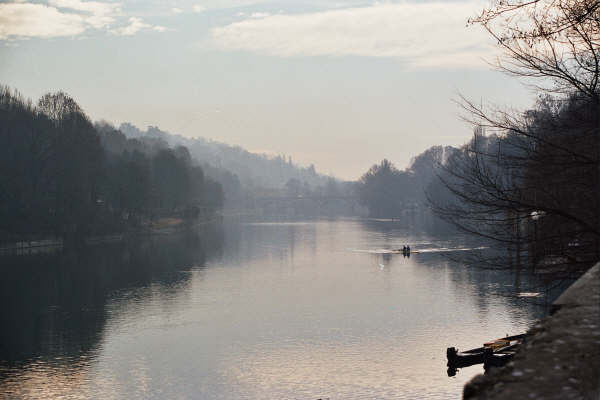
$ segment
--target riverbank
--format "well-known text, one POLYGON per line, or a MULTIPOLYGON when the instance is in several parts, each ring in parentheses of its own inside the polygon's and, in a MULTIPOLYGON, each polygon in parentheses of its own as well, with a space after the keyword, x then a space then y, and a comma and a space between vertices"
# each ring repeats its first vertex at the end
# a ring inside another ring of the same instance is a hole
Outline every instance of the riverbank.
MULTIPOLYGON (((86 245, 93 245, 107 243, 119 242, 131 237, 161 235, 168 235, 180 232, 191 227, 209 224, 219 222, 222 218, 219 216, 215 216, 209 219, 196 221, 191 224, 180 218, 160 218, 147 225, 143 225, 138 229, 113 234, 88 236, 82 241, 86 245)), ((7 251, 27 254, 55 249, 59 249, 65 246, 65 240, 60 237, 47 237, 37 236, 35 237, 24 237, 17 239, 0 242, 0 252, 7 251)))
POLYGON ((513 360, 506 367, 493 369, 487 375, 478 375, 465 385, 462 399, 469 400, 534 399, 571 399, 596 400, 600 399, 600 263, 598 263, 575 282, 554 302, 552 315, 538 324, 529 331, 527 340, 513 360))

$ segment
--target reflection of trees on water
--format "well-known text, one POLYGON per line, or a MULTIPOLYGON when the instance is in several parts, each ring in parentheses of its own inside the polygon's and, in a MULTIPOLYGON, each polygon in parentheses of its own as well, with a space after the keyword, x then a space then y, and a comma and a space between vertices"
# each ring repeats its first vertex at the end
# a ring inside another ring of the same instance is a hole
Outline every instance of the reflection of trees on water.
MULTIPOLYGON (((427 270, 445 269, 454 288, 454 293, 459 300, 468 293, 475 293, 467 297, 475 299, 477 308, 482 316, 494 311, 492 306, 500 301, 515 309, 538 318, 549 311, 549 305, 562 290, 565 285, 557 287, 550 285, 541 277, 525 271, 518 272, 507 267, 494 269, 473 262, 479 254, 479 250, 460 252, 436 252, 415 254, 410 261, 427 270), (540 297, 518 297, 518 293, 537 292, 540 297)), ((409 244, 414 251, 424 248, 478 248, 486 245, 482 240, 468 235, 456 233, 450 235, 444 230, 431 230, 424 226, 414 229, 409 221, 373 219, 359 220, 363 230, 369 234, 382 235, 380 247, 388 249, 400 248, 403 244, 409 244)), ((402 254, 383 254, 382 259, 387 265, 393 257, 402 257, 402 254)))
POLYGON ((421 267, 429 269, 445 269, 448 273, 449 280, 454 287, 454 294, 459 300, 467 297, 473 299, 480 315, 488 315, 494 312, 494 307, 501 303, 516 311, 514 316, 517 320, 523 315, 528 315, 534 318, 540 318, 548 313, 551 302, 560 293, 560 289, 545 290, 544 282, 538 277, 532 274, 521 274, 519 285, 516 285, 515 272, 509 269, 488 269, 462 263, 456 259, 449 259, 440 254, 430 254, 424 253, 412 258, 421 267), (537 290, 535 297, 518 296, 520 293, 537 290))
POLYGON ((172 236, 144 238, 130 242, 93 246, 77 251, 69 251, 23 256, 6 254, 0 255, 2 278, 0 282, 0 295, 4 305, 0 314, 0 363, 9 366, 37 359, 61 358, 67 360, 93 350, 101 340, 107 320, 107 304, 115 292, 145 287, 156 283, 161 291, 184 287, 190 278, 189 271, 194 267, 201 266, 222 249, 223 234, 220 227, 208 227, 172 236))
MULTIPOLYGON (((283 262, 292 262, 296 252, 296 246, 301 245, 310 249, 310 253, 315 255, 318 249, 319 241, 317 222, 282 222, 252 223, 246 224, 242 230, 237 223, 225 223, 225 241, 223 254, 228 264, 243 265, 249 260, 259 259, 265 257, 277 257, 283 262)), ((303 253, 308 249, 303 248, 303 253)))
MULTIPOLYGON (((358 220, 362 228, 369 232, 383 234, 386 236, 392 235, 398 238, 406 235, 416 238, 421 238, 441 237, 446 238, 451 237, 455 242, 457 239, 464 240, 469 240, 468 236, 458 233, 453 227, 434 217, 429 213, 426 212, 421 214, 411 216, 410 218, 393 219, 362 219, 358 220)), ((472 238, 469 239, 474 242, 472 238)))

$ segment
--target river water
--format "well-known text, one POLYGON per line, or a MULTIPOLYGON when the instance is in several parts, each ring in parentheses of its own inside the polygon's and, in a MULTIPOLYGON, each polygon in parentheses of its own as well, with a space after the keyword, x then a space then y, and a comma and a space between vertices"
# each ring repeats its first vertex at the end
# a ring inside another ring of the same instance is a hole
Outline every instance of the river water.
POLYGON ((84 252, 56 251, 25 255, 1 254, 0 398, 15 399, 371 399, 460 399, 463 383, 484 370, 480 365, 462 369, 453 377, 447 377, 445 351, 450 345, 466 350, 496 337, 523 332, 545 313, 537 298, 519 295, 510 272, 478 269, 447 257, 474 246, 459 235, 419 233, 386 221, 339 220, 279 223, 233 223, 204 227, 200 231, 90 247, 84 252), (422 251, 408 258, 388 251, 405 244, 422 251))

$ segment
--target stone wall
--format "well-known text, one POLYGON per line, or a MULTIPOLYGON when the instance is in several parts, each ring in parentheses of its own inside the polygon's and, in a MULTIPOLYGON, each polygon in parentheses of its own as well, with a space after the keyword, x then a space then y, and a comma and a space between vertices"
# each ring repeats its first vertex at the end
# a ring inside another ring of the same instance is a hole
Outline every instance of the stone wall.
POLYGON ((600 400, 600 264, 599 262, 568 288, 553 304, 552 315, 535 326, 528 333, 526 342, 508 365, 502 368, 493 369, 485 375, 478 375, 465 385, 463 395, 464 400, 537 399, 553 400, 564 399, 600 400))

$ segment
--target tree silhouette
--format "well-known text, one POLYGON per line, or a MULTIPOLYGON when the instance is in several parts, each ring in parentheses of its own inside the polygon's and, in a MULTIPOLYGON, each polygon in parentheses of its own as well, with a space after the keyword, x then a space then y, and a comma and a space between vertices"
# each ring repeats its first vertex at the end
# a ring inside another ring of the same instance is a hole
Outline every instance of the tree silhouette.
POLYGON ((441 178, 448 191, 456 196, 456 200, 445 203, 433 200, 436 211, 442 216, 464 230, 494 240, 499 248, 506 249, 508 257, 498 257, 493 261, 498 265, 520 265, 524 263, 540 267, 550 264, 559 265, 564 270, 583 268, 600 258, 600 99, 598 90, 600 29, 600 1, 538 0, 523 2, 509 0, 498 2, 470 21, 484 27, 497 41, 504 54, 497 62, 498 67, 511 75, 528 79, 541 96, 534 108, 523 113, 486 108, 462 97, 461 104, 466 113, 464 118, 476 128, 475 137, 446 163, 441 178))

